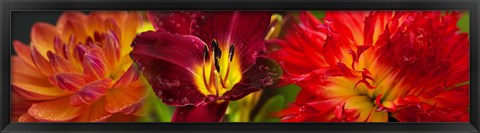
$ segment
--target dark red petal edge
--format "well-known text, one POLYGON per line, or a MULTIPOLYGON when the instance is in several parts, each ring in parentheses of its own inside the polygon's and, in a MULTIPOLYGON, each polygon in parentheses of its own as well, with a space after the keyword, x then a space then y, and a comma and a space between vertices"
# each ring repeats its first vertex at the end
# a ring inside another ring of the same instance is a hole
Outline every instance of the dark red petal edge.
POLYGON ((174 114, 172 118, 172 122, 221 122, 225 114, 229 102, 228 101, 224 101, 220 103, 215 102, 205 103, 203 103, 197 106, 190 105, 182 107, 177 107, 174 114))
POLYGON ((246 71, 242 76, 242 80, 234 86, 231 90, 226 92, 221 98, 229 100, 237 100, 253 92, 263 89, 274 88, 277 84, 279 79, 283 72, 279 65, 273 60, 262 57, 256 58, 256 64, 246 71))
POLYGON ((157 96, 162 99, 164 103, 174 106, 196 105, 203 101, 205 97, 200 91, 198 91, 194 81, 194 75, 193 70, 194 64, 196 64, 203 60, 203 48, 205 44, 199 39, 195 37, 186 35, 175 35, 165 32, 158 32, 148 31, 150 32, 145 32, 137 36, 132 44, 133 50, 130 54, 133 60, 138 64, 140 69, 154 90, 157 96))

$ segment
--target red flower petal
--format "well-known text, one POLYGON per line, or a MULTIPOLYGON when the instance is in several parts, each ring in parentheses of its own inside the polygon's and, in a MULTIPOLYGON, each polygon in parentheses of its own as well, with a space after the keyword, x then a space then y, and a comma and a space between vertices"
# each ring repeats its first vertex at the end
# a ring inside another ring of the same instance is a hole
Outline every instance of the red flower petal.
POLYGON ((222 97, 222 98, 230 100, 236 100, 242 98, 247 95, 258 90, 270 88, 276 85, 280 76, 281 76, 281 69, 275 61, 265 58, 257 58, 256 64, 248 69, 244 74, 243 72, 243 76, 242 80, 233 86, 231 90, 226 92, 225 93, 222 97))
POLYGON ((178 34, 186 35, 190 35, 192 31, 192 29, 196 22, 196 19, 200 17, 201 16, 201 12, 195 12, 186 11, 176 12, 154 11, 148 11, 147 14, 149 20, 153 25, 156 31, 169 32, 173 34, 177 33, 178 34))
POLYGON ((132 45, 134 48, 130 55, 132 56, 133 60, 137 63, 156 93, 158 97, 163 99, 166 104, 182 106, 183 105, 196 105, 203 101, 204 101, 205 96, 198 90, 194 80, 194 65, 203 61, 203 50, 205 43, 196 37, 184 35, 175 35, 165 32, 145 32, 137 36, 132 45))
POLYGON ((221 122, 223 119, 223 117, 228 106, 229 101, 224 101, 220 103, 215 102, 205 103, 195 106, 190 105, 182 107, 177 107, 174 114, 172 118, 172 122, 221 122))
POLYGON ((209 47, 212 47, 210 43, 213 39, 216 39, 221 49, 228 49, 230 45, 235 45, 236 53, 240 54, 241 65, 242 63, 241 69, 245 71, 255 63, 255 60, 258 55, 266 50, 264 42, 264 39, 268 31, 268 26, 270 22, 271 16, 271 12, 249 12, 243 11, 241 12, 209 12, 205 14, 205 17, 201 17, 193 28, 194 31, 192 35, 196 36, 203 40, 204 42, 208 42, 209 47))

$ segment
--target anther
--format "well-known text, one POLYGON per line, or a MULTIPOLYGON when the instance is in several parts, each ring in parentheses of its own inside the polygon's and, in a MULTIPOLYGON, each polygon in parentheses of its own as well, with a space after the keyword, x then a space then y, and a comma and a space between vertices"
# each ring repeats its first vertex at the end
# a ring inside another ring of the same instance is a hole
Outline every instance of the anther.
POLYGON ((219 62, 219 58, 215 58, 214 62, 216 70, 220 73, 220 67, 219 62))
POLYGON ((208 46, 206 45, 204 45, 204 53, 203 51, 204 56, 204 60, 209 60, 210 56, 209 58, 210 55, 209 54, 208 46))
POLYGON ((234 45, 231 45, 229 51, 229 61, 231 62, 233 60, 234 50, 234 45))
POLYGON ((221 53, 222 55, 221 48, 220 50, 218 42, 214 39, 212 41, 212 48, 214 53, 214 57, 217 58, 221 58, 221 53))

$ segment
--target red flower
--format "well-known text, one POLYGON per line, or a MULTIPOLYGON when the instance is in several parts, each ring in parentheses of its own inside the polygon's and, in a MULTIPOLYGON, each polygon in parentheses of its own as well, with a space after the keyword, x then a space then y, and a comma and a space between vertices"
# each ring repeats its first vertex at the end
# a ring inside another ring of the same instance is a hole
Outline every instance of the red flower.
POLYGON ((390 117, 402 122, 436 122, 469 121, 469 54, 469 41, 467 33, 460 33, 456 25, 461 14, 457 12, 449 12, 443 15, 439 12, 327 12, 324 20, 320 21, 308 12, 302 12, 299 17, 300 23, 291 22, 282 39, 271 40, 280 46, 279 50, 273 52, 269 55, 278 61, 285 71, 284 78, 287 83, 294 83, 303 88, 290 108, 284 110, 279 113, 283 121, 315 121, 338 122, 342 121, 353 122, 386 122, 390 117))
POLYGON ((225 113, 229 101, 239 99, 250 93, 273 85, 279 75, 274 72, 279 70, 272 69, 273 62, 259 56, 265 51, 264 40, 270 20, 270 13, 266 12, 149 12, 148 17, 157 31, 145 32, 138 36, 132 45, 134 49, 131 54, 132 58, 138 64, 159 98, 169 105, 178 106, 171 121, 177 122, 186 121, 221 121, 225 113))

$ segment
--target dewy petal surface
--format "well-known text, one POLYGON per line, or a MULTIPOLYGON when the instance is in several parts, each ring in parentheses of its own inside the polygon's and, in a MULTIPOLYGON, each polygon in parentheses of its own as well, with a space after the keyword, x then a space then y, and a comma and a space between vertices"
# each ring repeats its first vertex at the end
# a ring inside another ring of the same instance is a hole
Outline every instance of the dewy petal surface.
POLYGON ((220 103, 215 102, 207 103, 203 103, 201 104, 196 106, 190 105, 183 107, 177 107, 177 108, 172 119, 172 122, 221 122, 223 118, 225 112, 228 106, 229 101, 224 101, 220 103))
POLYGON ((203 101, 205 97, 197 88, 193 78, 195 74, 193 70, 195 64, 200 64, 203 59, 203 49, 205 44, 199 39, 193 36, 183 35, 174 35, 167 32, 156 32, 151 31, 140 34, 134 41, 132 47, 134 48, 130 55, 144 73, 147 79, 154 89, 157 96, 161 98, 166 103, 170 105, 196 105, 203 101))
POLYGON ((265 58, 257 58, 256 64, 246 71, 243 76, 242 80, 233 86, 231 90, 224 93, 223 98, 230 100, 237 100, 251 93, 262 89, 266 89, 273 88, 277 83, 282 73, 281 67, 272 60, 265 58))
POLYGON ((188 11, 171 12, 159 11, 148 11, 147 14, 149 21, 153 23, 152 24, 154 27, 156 31, 169 32, 173 34, 191 35, 193 27, 196 23, 198 17, 199 18, 202 14, 201 12, 193 11, 192 12, 188 11))
POLYGON ((54 100, 36 103, 31 106, 28 111, 28 113, 36 119, 46 121, 62 122, 66 121, 71 120, 81 115, 84 108, 84 106, 80 106, 76 107, 70 105, 70 98, 69 97, 65 97, 54 100))

